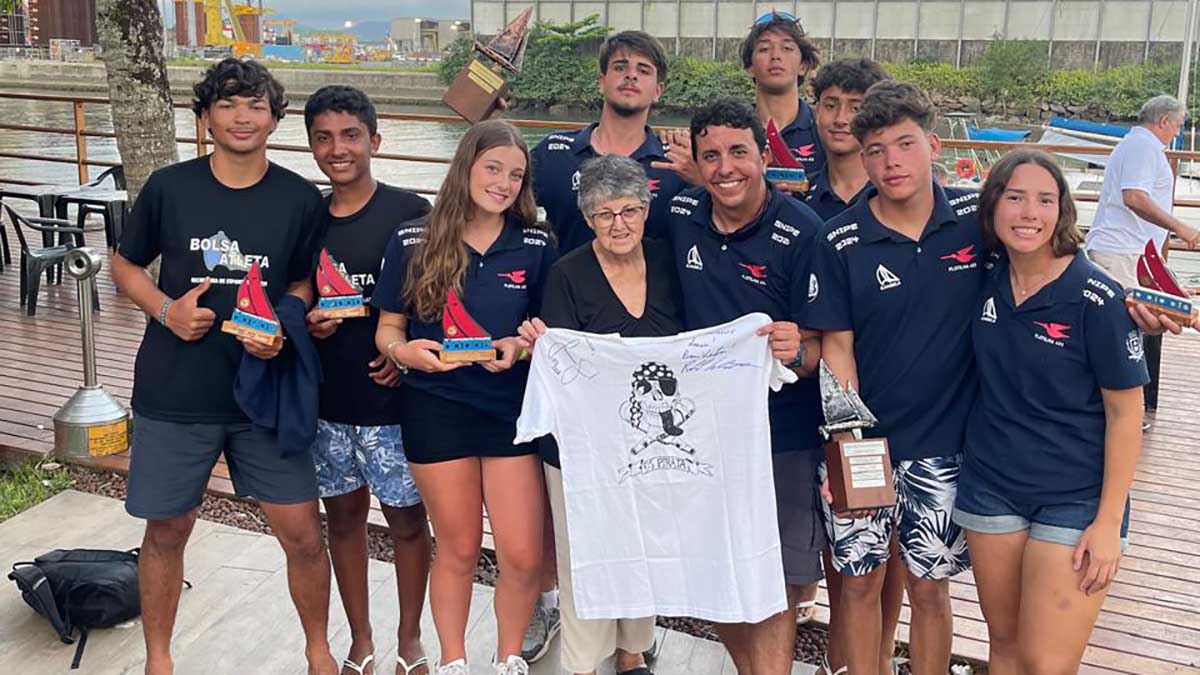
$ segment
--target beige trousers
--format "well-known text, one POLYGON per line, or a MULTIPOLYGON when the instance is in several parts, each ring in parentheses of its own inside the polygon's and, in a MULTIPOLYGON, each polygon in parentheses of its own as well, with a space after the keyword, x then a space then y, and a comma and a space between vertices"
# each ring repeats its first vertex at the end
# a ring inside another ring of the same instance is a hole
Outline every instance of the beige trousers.
POLYGON ((1111 276, 1127 290, 1138 286, 1136 267, 1140 254, 1122 254, 1110 253, 1088 250, 1087 254, 1089 259, 1111 276))
POLYGON ((570 673, 588 673, 596 670, 601 663, 618 649, 637 654, 649 650, 654 642, 655 618, 589 620, 581 619, 575 613, 571 580, 571 566, 565 504, 561 470, 544 464, 546 483, 550 501, 556 546, 558 583, 560 591, 561 633, 561 666, 570 673))

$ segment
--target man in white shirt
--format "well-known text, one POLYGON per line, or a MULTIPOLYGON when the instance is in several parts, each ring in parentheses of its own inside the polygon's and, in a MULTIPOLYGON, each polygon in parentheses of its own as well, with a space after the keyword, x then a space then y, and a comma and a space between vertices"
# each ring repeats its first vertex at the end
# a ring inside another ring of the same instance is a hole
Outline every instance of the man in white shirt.
MULTIPOLYGON (((1087 235, 1086 246, 1089 257, 1126 288, 1138 285, 1136 267, 1147 241, 1152 241, 1160 251, 1172 232, 1194 250, 1200 243, 1200 231, 1172 215, 1175 178, 1164 151, 1183 126, 1187 109, 1170 95, 1159 95, 1147 101, 1139 112, 1138 123, 1116 146, 1105 169, 1103 186, 1093 225, 1087 235)), ((1156 408, 1161 336, 1145 340, 1152 381, 1146 388, 1146 406, 1149 411, 1156 408)))
POLYGON ((1174 233, 1194 249, 1200 242, 1200 232, 1172 215, 1174 176, 1164 150, 1182 127, 1186 112, 1184 106, 1171 96, 1161 95, 1151 99, 1141 107, 1137 124, 1114 149, 1104 173, 1103 186, 1093 226, 1087 236, 1086 245, 1090 258, 1126 287, 1136 286, 1136 263, 1149 239, 1161 250, 1170 233, 1174 233))

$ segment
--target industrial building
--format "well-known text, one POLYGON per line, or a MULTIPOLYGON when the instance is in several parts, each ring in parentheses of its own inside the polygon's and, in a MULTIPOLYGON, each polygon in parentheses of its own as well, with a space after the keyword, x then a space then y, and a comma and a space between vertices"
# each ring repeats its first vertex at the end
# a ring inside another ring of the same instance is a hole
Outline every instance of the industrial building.
POLYGON ((467 20, 442 20, 417 17, 399 17, 390 20, 389 37, 397 54, 436 56, 449 47, 460 34, 470 34, 471 24, 467 20))
POLYGON ((84 47, 94 46, 97 42, 96 19, 96 0, 23 0, 10 12, 0 13, 0 46, 22 46, 49 47, 52 40, 74 40, 84 47))
POLYGON ((481 35, 492 35, 531 5, 536 19, 565 24, 597 13, 601 22, 616 30, 642 29, 659 38, 672 52, 720 59, 734 58, 741 40, 757 17, 774 9, 798 16, 807 32, 819 42, 827 59, 863 55, 886 61, 936 60, 963 65, 971 65, 994 37, 1043 41, 1055 67, 1106 67, 1149 60, 1178 61, 1182 55, 1188 0, 834 0, 766 2, 747 0, 540 0, 513 3, 506 0, 471 0, 471 21, 481 35))

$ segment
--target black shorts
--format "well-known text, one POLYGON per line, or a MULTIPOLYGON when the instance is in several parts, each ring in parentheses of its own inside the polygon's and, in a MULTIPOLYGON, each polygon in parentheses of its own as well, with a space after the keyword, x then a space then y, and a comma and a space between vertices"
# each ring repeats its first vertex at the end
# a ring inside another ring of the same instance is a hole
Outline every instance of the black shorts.
POLYGON ((510 457, 537 454, 535 443, 512 444, 516 434, 516 421, 507 421, 466 404, 444 398, 410 386, 405 386, 404 403, 401 413, 401 433, 406 456, 410 464, 428 464, 472 457, 510 457))
POLYGON ((823 578, 821 555, 828 543, 820 512, 820 484, 817 480, 817 472, 823 453, 819 449, 772 454, 780 539, 786 585, 804 585, 814 583, 823 578))
POLYGON ((271 504, 292 504, 315 500, 319 494, 311 451, 306 451, 285 457, 281 456, 273 433, 254 427, 251 423, 215 424, 176 423, 150 419, 135 413, 126 501, 126 510, 130 515, 149 520, 165 520, 184 515, 201 504, 212 470, 223 452, 236 495, 271 504))

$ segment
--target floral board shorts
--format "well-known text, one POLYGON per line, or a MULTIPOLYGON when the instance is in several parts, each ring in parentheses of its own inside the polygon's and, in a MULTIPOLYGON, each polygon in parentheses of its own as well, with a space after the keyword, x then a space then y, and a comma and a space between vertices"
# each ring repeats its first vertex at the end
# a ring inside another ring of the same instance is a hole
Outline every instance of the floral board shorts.
POLYGON ((399 425, 375 426, 360 426, 318 420, 317 434, 313 449, 319 492, 322 498, 335 497, 355 491, 366 485, 382 504, 397 508, 413 507, 421 501, 404 452, 399 425))
MULTIPOLYGON (((853 519, 835 515, 825 501, 821 502, 830 541, 833 564, 840 573, 855 576, 868 574, 886 562, 890 554, 890 541, 895 536, 898 540, 900 555, 910 573, 917 578, 936 580, 952 577, 970 567, 964 531, 952 518, 960 469, 960 456, 900 461, 893 468, 893 480, 897 497, 895 506, 877 511, 863 518, 853 519)), ((818 472, 822 481, 826 478, 826 468, 823 462, 818 472)))

